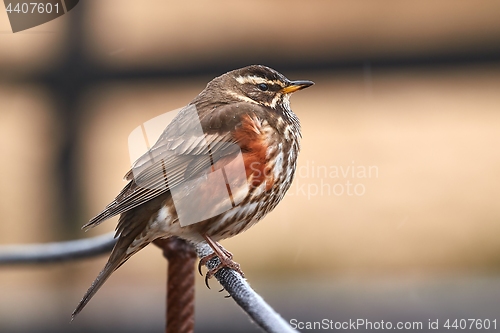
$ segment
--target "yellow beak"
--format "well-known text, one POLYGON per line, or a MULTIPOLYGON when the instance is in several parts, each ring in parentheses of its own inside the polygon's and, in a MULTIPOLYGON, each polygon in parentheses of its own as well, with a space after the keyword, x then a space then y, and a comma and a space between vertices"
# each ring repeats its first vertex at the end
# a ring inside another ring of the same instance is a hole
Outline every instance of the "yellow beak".
POLYGON ((281 90, 281 92, 287 94, 292 93, 299 90, 306 88, 313 85, 315 83, 314 82, 306 80, 301 80, 297 81, 291 81, 288 86, 287 86, 281 90))

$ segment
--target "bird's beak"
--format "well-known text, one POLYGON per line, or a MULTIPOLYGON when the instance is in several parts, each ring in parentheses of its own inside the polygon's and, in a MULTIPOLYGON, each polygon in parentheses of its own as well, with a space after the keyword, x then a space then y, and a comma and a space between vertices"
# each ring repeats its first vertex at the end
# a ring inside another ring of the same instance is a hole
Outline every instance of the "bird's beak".
POLYGON ((300 80, 296 81, 291 81, 288 86, 287 86, 280 91, 286 94, 292 93, 299 90, 306 88, 313 85, 315 83, 314 82, 306 80, 300 80))

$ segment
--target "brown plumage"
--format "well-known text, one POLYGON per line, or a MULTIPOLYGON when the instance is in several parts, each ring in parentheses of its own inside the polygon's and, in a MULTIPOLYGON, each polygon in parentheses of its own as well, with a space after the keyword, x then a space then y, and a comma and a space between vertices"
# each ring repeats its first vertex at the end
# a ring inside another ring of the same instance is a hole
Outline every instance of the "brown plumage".
MULTIPOLYGON (((212 80, 202 92, 178 114, 149 151, 136 161, 125 177, 129 182, 113 201, 83 228, 87 229, 98 225, 108 218, 121 214, 116 229, 117 242, 106 265, 91 286, 73 313, 73 318, 78 314, 112 273, 135 253, 156 239, 177 236, 194 243, 207 241, 219 256, 223 255, 215 242, 235 235, 247 229, 260 220, 278 204, 288 189, 294 176, 301 135, 299 121, 289 106, 289 94, 314 84, 310 81, 291 81, 269 67, 254 65, 229 72, 212 80), (217 176, 224 181, 210 181, 217 176)), ((227 258, 220 258, 224 264, 234 268, 239 267, 227 258)))

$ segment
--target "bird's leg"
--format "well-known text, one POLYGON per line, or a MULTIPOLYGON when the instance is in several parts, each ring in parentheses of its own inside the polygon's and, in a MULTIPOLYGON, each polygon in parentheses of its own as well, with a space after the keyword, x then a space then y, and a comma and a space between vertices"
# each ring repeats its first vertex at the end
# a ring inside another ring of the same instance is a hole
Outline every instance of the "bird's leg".
POLYGON ((203 237, 207 243, 212 249, 215 252, 201 259, 198 266, 198 269, 201 275, 201 267, 207 263, 207 262, 215 257, 218 257, 221 263, 216 267, 208 271, 205 278, 205 282, 208 288, 208 280, 223 267, 227 267, 234 270, 244 277, 244 274, 240 267, 240 265, 232 260, 233 256, 230 252, 225 249, 218 243, 212 240, 209 236, 204 234, 203 237))
POLYGON ((214 252, 202 258, 199 263, 198 268, 200 275, 204 275, 202 273, 202 266, 204 266, 207 262, 216 257, 220 259, 223 257, 227 257, 230 261, 233 257, 234 256, 217 242, 213 241, 212 239, 207 236, 203 236, 209 245, 213 250, 214 252))

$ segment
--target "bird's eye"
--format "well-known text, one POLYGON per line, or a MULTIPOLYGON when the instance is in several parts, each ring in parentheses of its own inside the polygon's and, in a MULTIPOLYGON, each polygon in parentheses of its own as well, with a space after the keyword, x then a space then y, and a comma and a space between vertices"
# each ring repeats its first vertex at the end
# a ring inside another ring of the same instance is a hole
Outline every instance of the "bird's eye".
POLYGON ((259 85, 258 83, 258 88, 262 91, 267 91, 269 89, 268 85, 264 83, 260 83, 259 85))

